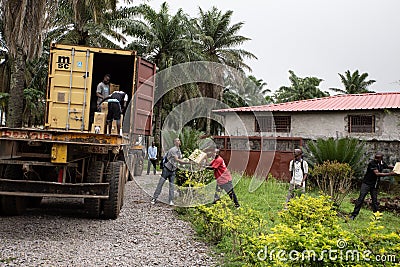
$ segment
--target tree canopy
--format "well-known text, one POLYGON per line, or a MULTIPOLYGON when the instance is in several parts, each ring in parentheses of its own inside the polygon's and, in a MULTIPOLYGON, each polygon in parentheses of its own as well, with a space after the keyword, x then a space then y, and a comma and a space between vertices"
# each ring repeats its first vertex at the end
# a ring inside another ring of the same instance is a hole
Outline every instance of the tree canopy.
POLYGON ((340 77, 341 81, 344 86, 344 89, 334 88, 329 88, 332 90, 339 93, 346 94, 351 94, 370 93, 374 91, 367 90, 369 86, 376 82, 375 80, 367 80, 368 74, 369 73, 365 73, 359 74, 359 70, 357 70, 352 73, 348 70, 347 70, 344 75, 339 73, 338 74, 340 77))
POLYGON ((321 91, 318 87, 323 80, 319 78, 315 77, 309 77, 301 78, 296 75, 292 70, 289 70, 290 75, 289 79, 292 85, 288 86, 282 86, 275 92, 274 97, 277 103, 295 101, 329 96, 329 93, 321 91))

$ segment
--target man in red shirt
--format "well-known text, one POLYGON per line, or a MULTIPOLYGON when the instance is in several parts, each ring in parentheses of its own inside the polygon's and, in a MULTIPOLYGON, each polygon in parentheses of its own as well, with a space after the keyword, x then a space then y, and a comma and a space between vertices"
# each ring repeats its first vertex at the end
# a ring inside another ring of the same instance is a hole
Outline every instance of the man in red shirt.
POLYGON ((215 149, 214 155, 214 159, 207 168, 209 169, 213 169, 214 171, 214 175, 216 179, 217 183, 216 188, 216 192, 214 198, 214 203, 216 203, 219 199, 219 195, 223 188, 223 190, 225 190, 234 203, 236 208, 240 208, 240 204, 239 204, 235 193, 234 193, 231 174, 227 168, 225 163, 223 159, 219 154, 219 149, 215 149))

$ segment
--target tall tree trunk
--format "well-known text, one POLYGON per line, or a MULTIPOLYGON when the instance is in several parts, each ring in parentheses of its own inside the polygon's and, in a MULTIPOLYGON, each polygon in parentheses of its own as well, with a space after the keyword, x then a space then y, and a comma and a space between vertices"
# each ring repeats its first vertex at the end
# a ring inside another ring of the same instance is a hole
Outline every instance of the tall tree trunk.
POLYGON ((10 98, 7 115, 7 127, 22 127, 23 104, 24 98, 25 77, 26 59, 23 52, 21 48, 17 48, 16 54, 15 58, 11 58, 11 73, 10 94, 10 98))

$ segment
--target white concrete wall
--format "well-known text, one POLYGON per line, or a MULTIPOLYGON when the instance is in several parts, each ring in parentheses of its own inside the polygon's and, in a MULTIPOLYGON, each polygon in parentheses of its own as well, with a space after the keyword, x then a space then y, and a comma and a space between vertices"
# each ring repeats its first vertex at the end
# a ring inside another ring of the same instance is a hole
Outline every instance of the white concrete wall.
MULTIPOLYGON (((299 137, 311 139, 329 137, 353 137, 368 140, 372 139, 389 141, 396 140, 400 140, 400 110, 393 110, 386 112, 379 110, 372 110, 368 111, 343 111, 321 112, 301 112, 285 113, 283 112, 275 113, 275 115, 284 115, 291 116, 291 131, 288 133, 261 133, 255 132, 255 118, 254 114, 250 112, 237 115, 234 113, 225 113, 225 135, 238 136, 276 136, 287 137, 285 136, 299 137), (376 133, 348 133, 348 128, 347 115, 375 115, 376 133)), ((262 115, 266 115, 269 113, 258 113, 258 116, 262 115)))

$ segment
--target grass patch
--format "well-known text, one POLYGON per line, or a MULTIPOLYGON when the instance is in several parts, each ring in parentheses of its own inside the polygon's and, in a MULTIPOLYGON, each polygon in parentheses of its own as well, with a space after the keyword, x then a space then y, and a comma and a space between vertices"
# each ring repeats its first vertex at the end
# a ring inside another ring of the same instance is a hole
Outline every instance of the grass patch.
MULTIPOLYGON (((290 246, 293 242, 317 248, 323 245, 309 240, 296 240, 301 234, 294 234, 290 237, 293 225, 284 225, 285 221, 279 214, 283 209, 290 184, 271 179, 265 182, 254 192, 250 193, 248 190, 251 180, 250 178, 244 178, 234 175, 234 180, 239 180, 234 189, 242 208, 238 210, 233 209, 233 203, 228 199, 219 206, 209 205, 193 208, 177 208, 178 213, 185 219, 191 221, 200 239, 212 245, 216 253, 222 256, 221 266, 252 266, 247 259, 254 258, 254 251, 258 251, 258 246, 277 242, 277 230, 273 231, 274 227, 278 227, 283 233, 288 232, 281 237, 289 239, 278 243, 285 248, 290 246), (286 244, 290 238, 295 238, 286 244)), ((348 221, 346 215, 352 212, 354 205, 350 202, 350 198, 358 198, 358 192, 353 192, 344 199, 339 211, 340 215, 326 221, 334 221, 333 226, 325 226, 316 230, 324 229, 316 236, 321 236, 319 242, 326 243, 331 242, 333 246, 338 238, 343 238, 349 235, 349 246, 360 247, 366 243, 362 230, 366 232, 371 231, 371 218, 373 214, 371 210, 362 207, 360 214, 354 221, 348 221)), ((385 228, 376 227, 378 231, 369 242, 375 242, 377 249, 388 249, 394 247, 398 256, 400 249, 400 243, 393 243, 389 237, 389 233, 394 233, 393 240, 400 240, 399 234, 400 216, 387 212, 383 212, 379 224, 385 228), (386 243, 378 244, 380 239, 385 239, 386 243)), ((315 190, 308 190, 307 195, 318 199, 320 194, 315 190)), ((306 236, 315 230, 313 223, 309 225, 305 224, 305 228, 310 227, 305 234, 306 236)), ((315 201, 316 206, 320 205, 321 218, 324 217, 320 199, 315 201)), ((287 263, 281 266, 302 266, 300 265, 287 263)), ((301 216, 301 203, 297 207, 297 211, 301 216)), ((308 199, 310 207, 314 206, 312 200, 308 199)), ((271 266, 262 263, 258 266, 271 266)), ((326 213, 327 218, 333 213, 326 213)), ((287 213, 286 222, 288 221, 287 216, 293 216, 287 213)), ((328 262, 323 265, 330 266, 328 262)), ((293 213, 297 212, 293 208, 293 213)), ((398 262, 399 256, 395 260, 398 262)), ((342 266, 352 266, 353 264, 342 266)))

